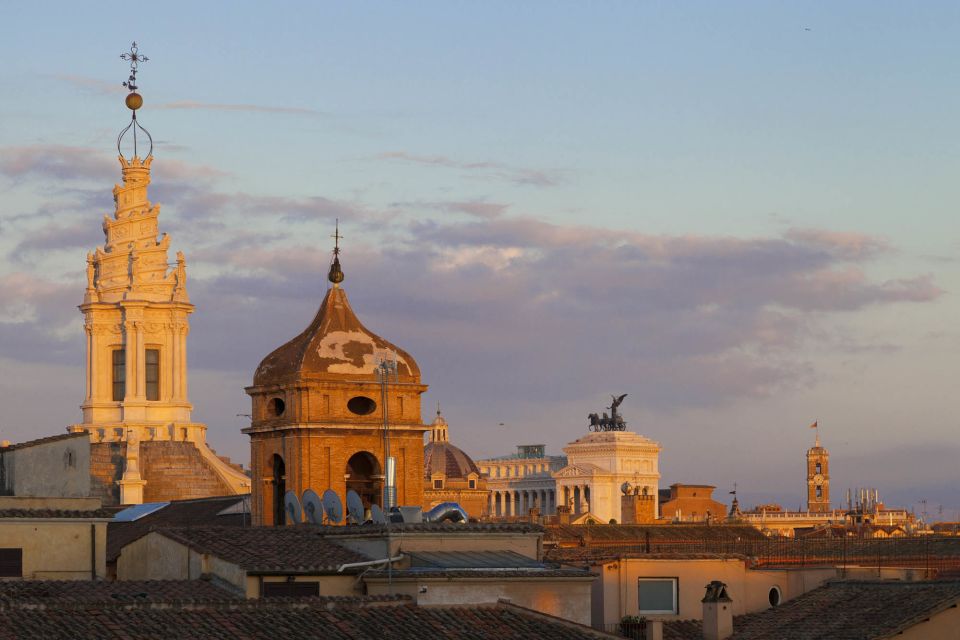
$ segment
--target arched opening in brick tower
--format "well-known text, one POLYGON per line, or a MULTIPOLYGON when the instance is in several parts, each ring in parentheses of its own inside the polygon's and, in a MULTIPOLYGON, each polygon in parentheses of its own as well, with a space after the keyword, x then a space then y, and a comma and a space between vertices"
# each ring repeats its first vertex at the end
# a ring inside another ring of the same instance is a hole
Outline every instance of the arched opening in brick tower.
POLYGON ((346 485, 348 490, 354 490, 361 498, 366 508, 371 504, 382 504, 382 499, 384 478, 379 461, 373 454, 365 451, 354 453, 347 462, 346 469, 347 480, 346 485))
POLYGON ((274 454, 271 459, 273 472, 273 522, 275 526, 284 526, 286 518, 284 499, 286 491, 285 480, 285 463, 281 456, 274 454))

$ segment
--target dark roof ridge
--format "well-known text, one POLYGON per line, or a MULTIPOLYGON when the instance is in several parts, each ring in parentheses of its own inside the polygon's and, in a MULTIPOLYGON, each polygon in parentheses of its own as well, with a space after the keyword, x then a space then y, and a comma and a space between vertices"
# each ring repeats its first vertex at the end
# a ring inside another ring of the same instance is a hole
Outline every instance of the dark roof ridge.
POLYGON ((50 436, 40 438, 20 443, 13 443, 6 447, 0 447, 0 452, 22 449, 58 441, 63 440, 80 437, 89 437, 89 433, 85 432, 72 432, 50 436))

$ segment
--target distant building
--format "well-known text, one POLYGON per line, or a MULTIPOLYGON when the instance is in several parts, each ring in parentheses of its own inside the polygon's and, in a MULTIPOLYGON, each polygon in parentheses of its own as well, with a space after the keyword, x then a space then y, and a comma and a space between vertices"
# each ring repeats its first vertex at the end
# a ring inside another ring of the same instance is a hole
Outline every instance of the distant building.
POLYGON ((713 499, 712 494, 716 487, 711 485, 700 485, 675 483, 670 486, 669 500, 660 504, 660 513, 662 518, 673 521, 682 522, 705 522, 715 520, 721 520, 725 518, 727 509, 726 505, 713 499))
POLYGON ((4 441, 0 446, 0 495, 42 497, 88 497, 91 493, 91 447, 89 439, 84 433, 70 433, 14 444, 4 441))
POLYGON ((479 519, 488 515, 490 491, 487 487, 487 480, 473 460, 459 448, 449 442, 448 425, 438 408, 436 417, 430 426, 429 441, 424 448, 424 499, 423 506, 425 511, 444 502, 456 502, 466 511, 470 518, 479 519))
POLYGON ((487 479, 487 487, 490 491, 488 513, 490 517, 504 517, 527 516, 529 508, 538 507, 542 515, 552 515, 556 513, 556 483, 552 474, 566 465, 567 459, 562 456, 547 456, 543 444, 517 446, 517 453, 509 456, 479 460, 477 466, 487 479))
POLYGON ((660 448, 658 443, 638 434, 627 431, 602 431, 591 433, 572 442, 563 449, 567 456, 568 464, 553 474, 559 502, 568 507, 573 517, 589 513, 603 523, 613 520, 621 523, 621 486, 626 482, 642 492, 645 488, 647 495, 658 496, 660 474, 658 469, 660 448))

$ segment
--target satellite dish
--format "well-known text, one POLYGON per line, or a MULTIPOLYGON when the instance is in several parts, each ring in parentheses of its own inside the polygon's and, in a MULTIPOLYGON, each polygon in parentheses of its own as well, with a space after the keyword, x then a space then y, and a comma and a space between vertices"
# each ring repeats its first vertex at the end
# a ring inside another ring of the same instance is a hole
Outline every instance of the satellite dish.
POLYGON ((289 521, 293 524, 298 524, 302 523, 302 511, 300 502, 296 494, 292 491, 287 491, 284 497, 285 510, 289 521))
POLYGON ((360 497, 355 491, 349 490, 347 493, 347 509, 349 518, 356 524, 362 524, 364 521, 364 509, 362 501, 360 497))
POLYGON ((371 522, 374 524, 386 524, 386 517, 379 505, 373 504, 371 506, 371 522))
POLYGON ((323 525, 324 509, 320 498, 316 492, 311 489, 307 489, 303 494, 302 498, 303 510, 308 522, 315 525, 323 525))
POLYGON ((322 496, 322 504, 327 516, 329 523, 338 524, 343 520, 343 507, 340 499, 336 492, 331 489, 327 489, 322 496))

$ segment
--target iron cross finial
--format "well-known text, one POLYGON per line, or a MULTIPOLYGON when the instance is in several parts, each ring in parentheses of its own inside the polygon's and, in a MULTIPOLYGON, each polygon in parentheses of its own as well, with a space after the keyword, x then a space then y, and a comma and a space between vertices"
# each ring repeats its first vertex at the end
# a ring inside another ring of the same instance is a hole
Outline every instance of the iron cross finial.
POLYGON ((331 235, 335 240, 335 244, 334 253, 335 255, 339 254, 339 239, 343 239, 343 236, 339 234, 339 221, 337 217, 335 224, 335 234, 331 235))
POLYGON ((134 41, 131 45, 130 51, 120 55, 121 59, 130 62, 130 75, 128 81, 123 83, 123 86, 128 88, 131 91, 136 91, 136 76, 138 68, 138 64, 149 60, 148 57, 140 53, 136 42, 134 41))

